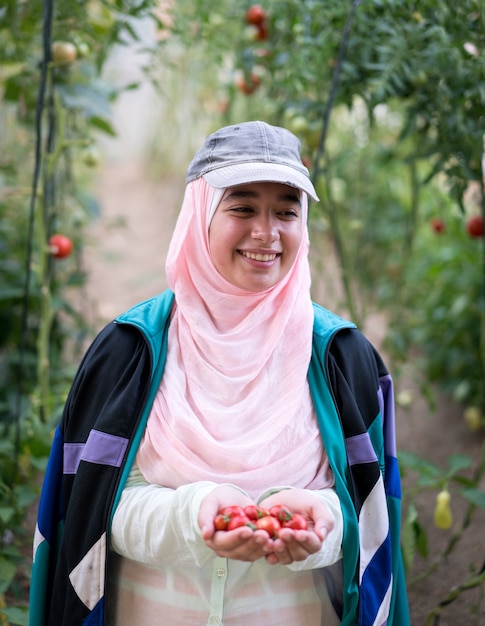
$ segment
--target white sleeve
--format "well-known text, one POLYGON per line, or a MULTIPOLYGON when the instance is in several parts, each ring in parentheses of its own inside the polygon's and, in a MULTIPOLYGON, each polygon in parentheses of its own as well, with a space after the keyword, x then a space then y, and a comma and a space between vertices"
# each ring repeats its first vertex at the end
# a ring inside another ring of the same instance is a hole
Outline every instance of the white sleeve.
POLYGON ((160 567, 164 563, 176 563, 181 566, 201 566, 214 558, 214 553, 203 541, 197 520, 200 503, 218 484, 210 482, 197 482, 174 489, 151 484, 146 481, 138 468, 134 465, 112 520, 110 541, 111 548, 119 554, 132 560, 160 567))
MULTIPOLYGON (((286 566, 293 571, 298 571, 315 569, 332 565, 342 558, 342 553, 341 549, 343 534, 343 517, 338 496, 333 488, 326 488, 319 490, 312 490, 312 494, 319 498, 326 506, 334 517, 334 527, 328 535, 322 545, 321 549, 317 552, 308 556, 304 561, 296 561, 286 566)), ((277 487, 264 492, 258 499, 259 502, 272 494, 285 489, 290 489, 293 487, 277 487)))

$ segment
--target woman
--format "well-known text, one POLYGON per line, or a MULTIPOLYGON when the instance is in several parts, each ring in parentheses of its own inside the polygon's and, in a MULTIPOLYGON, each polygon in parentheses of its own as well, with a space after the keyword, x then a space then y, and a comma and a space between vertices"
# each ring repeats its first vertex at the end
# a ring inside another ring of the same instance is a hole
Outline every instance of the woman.
POLYGON ((225 127, 208 137, 188 168, 186 193, 167 256, 168 291, 131 309, 102 331, 86 354, 72 387, 54 443, 40 505, 32 585, 31 624, 198 625, 306 626, 344 624, 409 624, 399 545, 399 477, 394 447, 392 385, 380 357, 353 325, 311 303, 308 257, 307 196, 318 199, 299 155, 299 142, 289 131, 257 121, 225 127), (265 508, 281 503, 309 519, 308 530, 282 529, 274 540, 264 531, 244 527, 216 532, 213 520, 222 506, 256 504, 265 508))

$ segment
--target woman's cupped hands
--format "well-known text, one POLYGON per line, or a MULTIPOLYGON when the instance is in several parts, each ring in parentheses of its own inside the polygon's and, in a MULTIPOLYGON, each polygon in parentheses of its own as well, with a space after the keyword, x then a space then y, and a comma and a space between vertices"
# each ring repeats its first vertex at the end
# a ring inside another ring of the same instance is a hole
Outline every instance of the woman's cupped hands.
POLYGON ((288 565, 296 561, 302 561, 320 550, 324 541, 333 528, 334 520, 332 513, 316 494, 309 490, 293 488, 281 490, 264 499, 256 505, 246 493, 230 485, 221 485, 213 490, 202 502, 199 510, 198 521, 203 541, 220 557, 249 562, 263 558, 270 564, 279 564, 288 565), (218 530, 216 519, 220 513, 230 507, 227 519, 239 513, 238 508, 249 510, 256 508, 260 511, 266 512, 282 506, 307 520, 303 527, 292 528, 283 524, 272 532, 258 526, 253 521, 231 524, 229 528, 218 530))

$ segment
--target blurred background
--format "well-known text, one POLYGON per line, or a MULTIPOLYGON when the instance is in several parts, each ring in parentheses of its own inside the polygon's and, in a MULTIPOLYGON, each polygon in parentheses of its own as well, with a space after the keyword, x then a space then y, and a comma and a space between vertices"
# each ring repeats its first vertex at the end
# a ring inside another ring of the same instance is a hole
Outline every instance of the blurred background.
POLYGON ((169 238, 182 200, 186 166, 205 136, 222 125, 256 119, 287 127, 301 139, 303 157, 322 200, 310 210, 312 290, 315 301, 356 322, 385 355, 396 384, 398 442, 403 480, 403 543, 413 624, 478 624, 485 619, 484 450, 485 378, 484 248, 485 12, 482 0, 423 0, 417 2, 394 0, 269 0, 259 3, 237 0, 46 0, 36 3, 2 0, 0 18, 0 624, 27 624, 26 599, 29 585, 32 529, 37 499, 53 431, 80 358, 97 332, 120 312, 165 288, 164 265, 169 238))

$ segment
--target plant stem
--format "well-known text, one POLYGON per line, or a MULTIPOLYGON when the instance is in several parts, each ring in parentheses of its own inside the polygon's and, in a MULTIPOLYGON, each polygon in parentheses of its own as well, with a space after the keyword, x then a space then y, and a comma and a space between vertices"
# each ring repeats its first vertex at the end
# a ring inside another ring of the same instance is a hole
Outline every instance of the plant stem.
POLYGON ((429 612, 426 618, 425 626, 430 626, 437 623, 439 616, 444 608, 455 600, 463 592, 481 586, 485 581, 485 571, 473 575, 463 583, 451 589, 442 601, 433 609, 429 612))
MULTIPOLYGON (((482 236, 482 297, 480 305, 481 317, 480 349, 481 357, 482 391, 481 402, 482 415, 485 415, 485 231, 482 236)), ((480 197, 481 213, 484 224, 485 222, 485 183, 484 179, 485 175, 483 158, 480 167, 480 197)))

